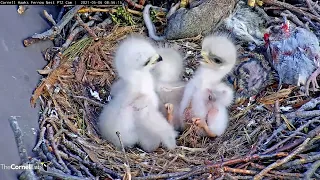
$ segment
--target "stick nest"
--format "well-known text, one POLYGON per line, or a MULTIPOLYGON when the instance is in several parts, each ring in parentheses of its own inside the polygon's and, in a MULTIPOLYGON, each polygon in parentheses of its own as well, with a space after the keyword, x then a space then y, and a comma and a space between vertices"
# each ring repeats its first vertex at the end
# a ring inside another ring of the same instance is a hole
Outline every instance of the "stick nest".
MULTIPOLYGON (((81 25, 89 34, 65 49, 63 53, 54 48, 47 50, 45 56, 49 63, 44 69, 37 72, 45 76, 34 92, 30 104, 35 105, 36 100, 40 99, 41 113, 39 123, 39 140, 34 150, 39 156, 32 158, 32 162, 48 162, 48 171, 38 170, 38 175, 74 179, 94 178, 105 179, 185 179, 191 177, 195 179, 211 178, 246 179, 261 179, 265 177, 272 179, 298 179, 315 177, 319 179, 320 153, 320 129, 319 110, 320 98, 308 99, 299 95, 298 88, 294 87, 283 87, 280 91, 276 91, 276 85, 272 85, 260 92, 255 101, 244 105, 234 104, 230 109, 230 124, 225 134, 213 139, 197 137, 191 133, 193 126, 188 129, 179 137, 178 146, 175 150, 170 151, 160 148, 152 153, 147 153, 137 148, 126 149, 126 151, 116 149, 113 145, 100 138, 97 126, 97 120, 103 106, 108 104, 109 87, 116 78, 116 73, 112 66, 113 54, 119 41, 132 33, 143 33, 143 28, 136 26, 113 27, 105 31, 107 35, 97 36, 95 31, 89 32, 85 24, 81 25), (281 108, 292 107, 287 113, 281 113, 281 108)), ((200 53, 201 36, 194 38, 168 42, 177 45, 182 50, 188 53, 186 71, 184 78, 189 79, 197 67, 196 58, 200 53)), ((80 26, 82 19, 78 19, 80 26)))

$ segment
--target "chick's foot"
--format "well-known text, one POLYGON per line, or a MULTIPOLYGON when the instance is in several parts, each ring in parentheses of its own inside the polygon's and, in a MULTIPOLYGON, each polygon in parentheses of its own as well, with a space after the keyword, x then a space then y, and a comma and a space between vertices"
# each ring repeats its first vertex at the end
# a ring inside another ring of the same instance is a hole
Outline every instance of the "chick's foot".
POLYGON ((172 125, 173 117, 173 107, 174 109, 173 104, 169 103, 167 103, 164 105, 167 111, 167 121, 170 122, 168 123, 172 125))
POLYGON ((211 137, 216 137, 216 136, 209 128, 206 122, 201 120, 200 118, 192 118, 192 122, 196 125, 204 130, 206 134, 206 136, 211 137))
POLYGON ((318 69, 311 74, 306 83, 306 95, 309 95, 309 87, 311 83, 312 85, 312 89, 313 91, 317 91, 319 87, 318 83, 317 82, 317 78, 320 74, 320 66, 318 69))

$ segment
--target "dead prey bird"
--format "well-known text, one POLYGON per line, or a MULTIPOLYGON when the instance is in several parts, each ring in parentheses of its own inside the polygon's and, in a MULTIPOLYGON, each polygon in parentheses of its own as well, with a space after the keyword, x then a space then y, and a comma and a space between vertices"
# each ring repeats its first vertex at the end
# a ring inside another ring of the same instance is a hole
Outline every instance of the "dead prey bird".
POLYGON ((150 8, 156 8, 149 4, 145 6, 143 12, 143 16, 148 32, 149 36, 154 40, 159 41, 167 39, 169 40, 178 39, 188 38, 196 36, 200 34, 207 34, 223 19, 224 19, 230 15, 235 5, 235 0, 225 0, 221 1, 215 0, 203 0, 203 2, 199 5, 190 9, 182 8, 179 9, 168 18, 167 22, 167 26, 163 35, 159 37, 156 33, 156 30, 154 25, 151 20, 150 15, 150 8))
POLYGON ((305 85, 306 87, 306 94, 308 94, 310 83, 315 91, 319 86, 316 80, 317 77, 320 73, 320 52, 319 41, 315 35, 315 34, 303 28, 295 27, 289 23, 289 21, 285 19, 285 22, 281 26, 277 26, 271 27, 269 33, 265 34, 265 38, 266 44, 268 48, 268 56, 270 61, 279 75, 279 82, 280 86, 283 82, 285 84, 298 85, 296 86, 305 85))

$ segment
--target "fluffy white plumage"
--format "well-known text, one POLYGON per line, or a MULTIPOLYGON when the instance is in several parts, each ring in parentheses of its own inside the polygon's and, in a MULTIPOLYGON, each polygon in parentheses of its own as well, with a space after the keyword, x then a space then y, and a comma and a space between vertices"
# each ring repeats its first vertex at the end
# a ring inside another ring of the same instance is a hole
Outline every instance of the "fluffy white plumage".
POLYGON ((119 131, 122 137, 123 143, 125 147, 132 146, 138 143, 145 151, 150 152, 156 149, 160 145, 161 141, 166 148, 173 149, 176 145, 175 137, 176 139, 177 134, 172 127, 158 110, 159 101, 157 95, 154 90, 154 85, 153 78, 150 71, 161 58, 150 42, 143 38, 138 36, 134 36, 128 38, 121 43, 115 55, 115 67, 118 72, 118 74, 124 84, 116 91, 116 95, 103 110, 99 119, 99 125, 102 136, 119 148, 120 144, 116 132, 119 131))
POLYGON ((208 113, 208 108, 206 102, 208 98, 207 94, 208 90, 213 90, 215 86, 219 84, 224 76, 230 72, 234 66, 236 62, 237 53, 235 45, 225 36, 216 36, 212 35, 204 38, 202 45, 202 55, 204 59, 201 63, 194 76, 187 84, 185 88, 183 97, 180 105, 180 109, 179 114, 183 121, 189 121, 191 117, 186 117, 185 111, 191 103, 192 113, 193 118, 199 118, 203 121, 205 120, 208 113))
POLYGON ((167 107, 164 106, 167 104, 171 104, 173 108, 172 111, 172 118, 171 123, 176 130, 181 130, 183 123, 179 116, 179 109, 183 94, 184 90, 185 84, 181 79, 181 75, 183 71, 183 58, 179 52, 171 48, 161 48, 157 51, 163 59, 163 61, 159 62, 156 66, 152 71, 152 73, 155 79, 155 88, 160 100, 159 107, 160 111, 165 115, 167 115, 168 111, 167 107))
POLYGON ((210 113, 212 112, 209 111, 207 118, 207 122, 209 130, 215 135, 220 136, 225 132, 228 126, 229 121, 229 117, 227 107, 230 106, 233 101, 234 97, 234 91, 228 86, 224 83, 223 84, 222 82, 217 85, 213 87, 212 91, 213 97, 214 95, 215 102, 212 103, 212 107, 217 109, 217 112, 210 113))
MULTIPOLYGON (((181 54, 177 51, 171 48, 159 48, 157 51, 162 58, 163 61, 159 62, 155 66, 151 71, 154 78, 155 90, 158 95, 159 99, 159 109, 161 113, 165 116, 167 116, 168 111, 164 105, 168 103, 173 105, 173 114, 172 124, 176 130, 181 130, 183 123, 179 115, 179 109, 183 94, 184 90, 185 84, 181 79, 181 75, 183 71, 183 58, 181 54)), ((125 87, 125 82, 121 79, 119 79, 112 84, 110 94, 114 97, 121 89, 125 87)))

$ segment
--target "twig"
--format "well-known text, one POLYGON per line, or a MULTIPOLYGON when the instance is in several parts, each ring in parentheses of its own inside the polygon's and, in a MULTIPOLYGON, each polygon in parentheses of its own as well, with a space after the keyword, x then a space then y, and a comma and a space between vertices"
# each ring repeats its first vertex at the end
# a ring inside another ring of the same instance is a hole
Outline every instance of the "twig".
POLYGON ((85 159, 87 156, 88 155, 84 152, 73 143, 70 141, 66 140, 66 138, 62 138, 62 144, 63 144, 69 149, 77 153, 81 158, 85 159))
POLYGON ((273 169, 289 161, 290 160, 304 149, 310 140, 310 138, 307 138, 298 148, 286 157, 282 159, 275 162, 268 166, 258 174, 254 176, 254 180, 261 180, 265 174, 266 174, 273 169))
POLYGON ((304 15, 310 18, 311 19, 315 20, 319 22, 320 22, 320 18, 310 13, 304 11, 300 9, 299 8, 287 3, 279 1, 273 0, 263 0, 264 3, 270 5, 274 5, 278 6, 283 7, 290 10, 291 11, 304 15))
POLYGON ((98 169, 102 171, 104 173, 110 175, 115 178, 117 179, 121 179, 121 176, 116 173, 113 171, 107 168, 106 168, 99 164, 91 162, 69 152, 65 146, 61 145, 60 145, 63 150, 67 153, 68 153, 70 157, 79 162, 83 164, 91 169, 98 169))
POLYGON ((157 175, 153 175, 142 177, 132 177, 133 180, 145 180, 160 179, 165 179, 173 177, 176 177, 184 174, 186 172, 179 172, 175 173, 170 173, 157 175))
POLYGON ((87 101, 91 103, 100 107, 103 107, 105 105, 101 103, 93 100, 89 98, 83 96, 79 96, 71 95, 72 97, 82 99, 87 101))
POLYGON ((48 130, 47 133, 49 141, 50 141, 53 149, 53 153, 54 153, 60 165, 61 164, 64 168, 65 172, 69 173, 69 169, 68 168, 61 158, 60 154, 58 152, 57 144, 56 144, 54 139, 53 136, 54 132, 52 126, 47 125, 49 126, 47 126, 48 130))
POLYGON ((206 148, 193 148, 182 146, 177 146, 177 148, 181 148, 181 149, 189 151, 193 153, 198 152, 203 152, 209 150, 206 148))
POLYGON ((59 34, 62 30, 69 22, 74 16, 77 12, 77 11, 83 7, 83 5, 79 5, 74 7, 64 15, 62 19, 58 22, 56 26, 54 26, 50 29, 40 34, 36 34, 34 35, 30 38, 25 39, 23 42, 26 47, 40 40, 53 39, 59 34))
POLYGON ((178 155, 176 156, 166 165, 165 164, 165 168, 164 166, 163 169, 157 174, 161 174, 165 172, 168 168, 169 167, 177 160, 179 156, 178 155))
POLYGON ((286 142, 297 135, 297 134, 303 130, 311 124, 315 122, 320 122, 318 119, 319 119, 318 117, 317 119, 311 120, 305 124, 301 126, 289 136, 275 145, 263 152, 263 154, 266 154, 271 152, 277 149, 278 147, 286 142))
POLYGON ((11 128, 13 131, 17 145, 20 158, 22 163, 24 163, 28 162, 28 156, 27 151, 23 142, 22 136, 23 137, 22 133, 17 121, 17 117, 15 116, 11 116, 9 119, 9 121, 11 128))
POLYGON ((60 179, 76 180, 89 180, 89 178, 85 178, 73 176, 72 175, 64 174, 59 172, 55 172, 55 170, 51 169, 49 169, 46 171, 42 169, 38 169, 40 170, 37 170, 38 174, 46 176, 50 176, 60 179))
POLYGON ((54 157, 50 151, 49 151, 47 146, 46 143, 43 143, 41 146, 44 154, 45 154, 46 157, 48 161, 50 161, 56 169, 58 169, 62 171, 64 170, 64 167, 61 166, 56 159, 55 156, 54 157))
POLYGON ((92 178, 94 178, 94 177, 90 172, 88 168, 81 164, 79 165, 81 170, 88 176, 92 178))
POLYGON ((223 167, 223 170, 226 172, 238 173, 240 174, 255 175, 257 172, 256 171, 241 169, 227 167, 223 167))
MULTIPOLYGON (((21 130, 17 121, 17 116, 11 116, 9 119, 10 126, 14 134, 16 143, 17 145, 20 158, 22 164, 26 166, 29 161, 29 158, 27 152, 27 151, 23 142, 23 135, 21 130)), ((26 169, 22 175, 27 179, 32 179, 30 180, 37 179, 35 173, 34 175, 34 171, 31 169, 26 169)))
POLYGON ((312 6, 310 0, 306 0, 306 3, 310 12, 314 14, 316 16, 320 17, 320 16, 312 6))
POLYGON ((298 26, 305 28, 308 30, 310 30, 309 27, 308 27, 295 15, 289 11, 287 10, 284 11, 280 13, 281 16, 286 17, 289 19, 298 26))
POLYGON ((79 15, 76 15, 76 18, 79 24, 88 32, 90 36, 94 38, 94 41, 98 41, 99 39, 99 38, 95 33, 87 24, 83 22, 79 15))
POLYGON ((50 14, 45 10, 43 10, 44 15, 49 22, 51 22, 55 29, 56 27, 57 29, 56 25, 57 25, 51 14, 50 14))
MULTIPOLYGON (((73 41, 76 35, 77 35, 81 32, 85 30, 84 29, 83 27, 78 27, 76 28, 70 32, 70 33, 67 39, 63 45, 62 46, 62 51, 68 48, 73 41)), ((88 25, 87 26, 91 27, 94 23, 94 21, 90 21, 84 24, 88 25)))
POLYGON ((288 119, 297 118, 295 117, 304 118, 308 118, 313 117, 320 116, 320 110, 315 110, 311 111, 297 111, 285 114, 285 115, 288 119))
POLYGON ((126 163, 124 164, 126 173, 125 174, 123 178, 125 180, 131 180, 131 173, 129 161, 127 156, 125 150, 122 140, 121 135, 119 131, 117 131, 116 134, 118 137, 121 147, 122 152, 123 152, 126 163))
MULTIPOLYGON (((301 139, 298 139, 293 143, 278 149, 278 151, 285 151, 294 147, 295 147, 300 144, 304 141, 304 138, 299 138, 301 139)), ((315 137, 316 135, 320 133, 320 126, 318 126, 318 127, 314 129, 307 134, 306 138, 310 138, 311 139, 315 137)))
POLYGON ((320 97, 316 98, 314 98, 309 101, 303 105, 297 110, 300 111, 304 111, 311 110, 315 108, 316 108, 317 105, 320 104, 320 97))
POLYGON ((275 114, 276 124, 278 126, 280 126, 281 122, 280 111, 279 100, 277 99, 274 106, 275 110, 275 114))
POLYGON ((320 160, 320 154, 319 154, 312 156, 307 156, 309 157, 299 159, 286 163, 279 167, 277 168, 281 169, 284 169, 292 167, 292 166, 304 164, 316 161, 316 160, 320 160))
POLYGON ((39 148, 42 143, 45 143, 44 139, 44 135, 46 131, 46 127, 42 127, 40 132, 39 135, 39 139, 36 145, 33 149, 34 152, 37 152, 39 148))
MULTIPOLYGON (((284 176, 289 178, 290 177, 303 177, 303 175, 298 173, 289 173, 276 171, 273 170, 269 172, 276 175, 284 176)), ((265 166, 253 163, 250 163, 251 166, 255 168, 261 169, 261 170, 266 168, 265 166)))
POLYGON ((314 163, 312 165, 307 171, 307 172, 304 173, 305 179, 311 179, 314 174, 316 171, 320 166, 320 160, 319 160, 314 163))
POLYGON ((61 7, 61 9, 56 20, 58 23, 60 21, 65 10, 65 7, 61 7))

